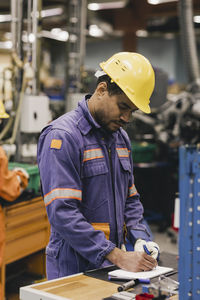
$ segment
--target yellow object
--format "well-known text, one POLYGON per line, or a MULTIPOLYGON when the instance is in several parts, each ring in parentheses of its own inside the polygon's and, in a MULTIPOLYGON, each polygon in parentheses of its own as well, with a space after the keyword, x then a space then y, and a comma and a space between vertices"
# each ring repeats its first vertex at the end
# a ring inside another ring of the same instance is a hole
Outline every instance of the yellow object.
POLYGON ((6 112, 2 101, 0 101, 0 118, 9 118, 9 116, 6 112))
POLYGON ((51 144, 51 148, 58 149, 60 149, 62 145, 62 140, 54 139, 52 139, 51 144))
POLYGON ((106 239, 110 240, 109 239, 110 235, 110 228, 109 223, 91 223, 91 224, 95 230, 98 230, 103 231, 106 237, 106 239))
POLYGON ((137 53, 131 52, 120 52, 115 54, 105 62, 99 63, 104 72, 108 74, 111 78, 123 91, 132 102, 142 111, 146 113, 150 113, 151 111, 149 104, 150 100, 149 100, 154 88, 155 84, 155 76, 154 71, 149 61, 142 55, 137 53))

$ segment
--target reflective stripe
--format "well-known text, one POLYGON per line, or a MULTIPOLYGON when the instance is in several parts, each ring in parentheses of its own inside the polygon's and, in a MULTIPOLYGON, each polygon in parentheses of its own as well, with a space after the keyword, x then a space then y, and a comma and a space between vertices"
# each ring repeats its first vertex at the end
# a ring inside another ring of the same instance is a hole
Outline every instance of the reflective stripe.
POLYGON ((51 192, 47 193, 44 197, 44 201, 46 206, 50 204, 53 200, 60 198, 69 198, 76 199, 81 201, 82 199, 82 191, 80 190, 65 188, 56 188, 58 189, 53 189, 51 192))
POLYGON ((137 191, 135 185, 133 184, 129 189, 129 193, 128 197, 135 196, 133 195, 137 194, 137 191))
POLYGON ((117 152, 119 157, 129 157, 129 153, 131 151, 126 148, 116 148, 117 152))
POLYGON ((97 149, 92 149, 86 150, 84 151, 83 162, 86 161, 94 159, 103 158, 103 154, 101 148, 95 148, 97 149))

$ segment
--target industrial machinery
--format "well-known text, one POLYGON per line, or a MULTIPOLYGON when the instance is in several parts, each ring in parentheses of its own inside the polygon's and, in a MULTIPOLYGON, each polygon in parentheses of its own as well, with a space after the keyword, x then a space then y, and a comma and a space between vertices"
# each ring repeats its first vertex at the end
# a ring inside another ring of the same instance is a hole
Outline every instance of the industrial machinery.
POLYGON ((48 9, 42 10, 42 0, 14 1, 11 1, 11 25, 12 47, 10 52, 11 60, 10 66, 3 71, 4 77, 3 82, 4 90, 6 81, 9 81, 11 92, 9 101, 6 100, 3 93, 3 101, 7 111, 10 115, 9 120, 5 120, 1 125, 0 142, 5 149, 9 158, 12 156, 12 160, 19 162, 32 163, 36 163, 37 142, 38 136, 42 128, 55 117, 58 117, 57 113, 57 105, 59 101, 52 101, 45 92, 44 88, 42 92, 40 71, 41 63, 41 49, 44 38, 54 38, 62 42, 66 42, 66 53, 64 69, 65 69, 65 85, 63 95, 62 113, 73 108, 77 103, 76 99, 81 96, 81 69, 83 62, 85 43, 86 1, 66 1, 66 8, 60 7, 56 10, 52 9, 52 13, 60 12, 64 13, 66 9, 68 13, 65 19, 67 31, 63 31, 65 38, 59 40, 59 32, 54 30, 48 31, 42 30, 42 18, 46 16, 50 13, 48 9))

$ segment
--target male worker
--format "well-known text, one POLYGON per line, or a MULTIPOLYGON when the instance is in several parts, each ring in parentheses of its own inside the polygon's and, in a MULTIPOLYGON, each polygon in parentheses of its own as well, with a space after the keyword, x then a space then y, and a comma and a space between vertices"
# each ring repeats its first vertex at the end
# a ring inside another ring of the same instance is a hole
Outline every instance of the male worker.
MULTIPOLYGON (((29 176, 25 170, 21 168, 17 168, 13 170, 8 170, 8 160, 4 151, 2 147, 0 147, 0 198, 3 198, 2 199, 10 202, 16 200, 28 185, 28 178, 29 176)), ((5 230, 3 210, 0 204, 0 269, 1 267, 4 253, 5 239, 5 230)), ((0 121, 3 119, 8 118, 9 116, 5 111, 2 101, 0 101, 0 121)), ((2 292, 1 283, 0 286, 0 299, 2 299, 2 292)))
POLYGON ((145 57, 136 53, 122 52, 114 55, 105 62, 100 64, 103 71, 97 72, 98 81, 96 89, 93 95, 87 95, 78 105, 77 109, 63 115, 43 129, 39 139, 38 148, 38 161, 44 198, 48 216, 51 226, 51 232, 50 241, 46 249, 47 261, 47 272, 48 280, 92 269, 99 268, 112 263, 125 270, 134 271, 151 270, 156 266, 159 249, 158 245, 150 240, 150 235, 143 222, 143 209, 134 182, 130 142, 126 133, 121 127, 128 122, 131 114, 138 109, 150 114, 149 99, 154 88, 154 72, 150 63, 145 57), (135 245, 135 251, 129 252, 122 251, 125 235, 126 230, 128 236, 135 245), (150 254, 145 254, 144 249, 150 254))

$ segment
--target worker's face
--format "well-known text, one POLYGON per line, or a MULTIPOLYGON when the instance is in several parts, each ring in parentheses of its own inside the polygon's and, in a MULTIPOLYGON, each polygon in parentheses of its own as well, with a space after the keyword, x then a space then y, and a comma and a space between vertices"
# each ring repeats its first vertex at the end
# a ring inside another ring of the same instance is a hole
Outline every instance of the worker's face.
POLYGON ((114 95, 110 96, 107 90, 107 85, 105 82, 101 82, 96 89, 97 97, 93 107, 95 110, 91 111, 93 116, 98 123, 104 128, 109 131, 114 132, 118 130, 122 126, 128 123, 133 112, 138 109, 128 98, 125 94, 114 95))

